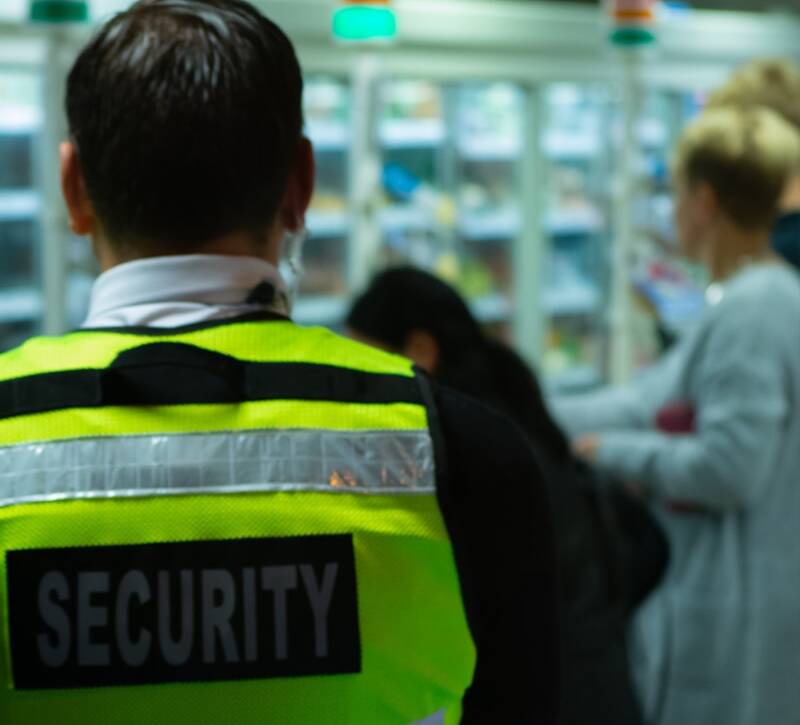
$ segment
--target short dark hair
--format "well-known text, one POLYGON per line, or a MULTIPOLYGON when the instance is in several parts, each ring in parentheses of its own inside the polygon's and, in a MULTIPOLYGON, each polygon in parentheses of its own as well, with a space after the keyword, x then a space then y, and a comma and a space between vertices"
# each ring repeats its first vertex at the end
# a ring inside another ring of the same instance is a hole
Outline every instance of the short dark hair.
POLYGON ((302 134, 302 75, 293 46, 281 29, 244 0, 141 0, 105 24, 80 54, 69 75, 66 102, 70 131, 78 152, 90 199, 111 241, 131 245, 153 243, 182 252, 236 230, 260 232, 274 220, 302 134))

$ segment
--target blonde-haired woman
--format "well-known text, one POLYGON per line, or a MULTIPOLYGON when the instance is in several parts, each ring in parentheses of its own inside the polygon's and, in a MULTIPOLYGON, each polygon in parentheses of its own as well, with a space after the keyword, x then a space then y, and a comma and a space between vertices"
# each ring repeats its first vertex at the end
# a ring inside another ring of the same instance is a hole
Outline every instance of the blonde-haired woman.
MULTIPOLYGON (((776 112, 800 131, 800 65, 792 59, 754 59, 735 72, 722 87, 712 94, 709 100, 709 107, 737 106, 742 107, 764 106, 776 112)), ((772 229, 772 246, 775 251, 800 270, 800 168, 788 180, 780 201, 780 213, 772 229)))
POLYGON ((684 133, 673 164, 677 186, 676 221, 684 254, 706 265, 714 284, 709 288, 709 307, 697 327, 671 354, 634 385, 559 402, 557 414, 576 439, 579 452, 616 480, 641 488, 651 499, 671 540, 672 559, 663 588, 646 603, 636 623, 639 680, 648 722, 659 725, 800 725, 800 277, 770 250, 770 230, 786 180, 800 164, 800 139, 791 125, 768 109, 719 108, 708 111, 684 133))

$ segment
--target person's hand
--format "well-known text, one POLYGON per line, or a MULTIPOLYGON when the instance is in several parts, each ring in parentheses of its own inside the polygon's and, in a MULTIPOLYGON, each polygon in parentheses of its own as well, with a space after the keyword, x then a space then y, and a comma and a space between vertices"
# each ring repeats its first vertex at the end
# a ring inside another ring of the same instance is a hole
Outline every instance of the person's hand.
POLYGON ((578 439, 574 442, 573 449, 575 454, 580 458, 589 463, 592 463, 596 460, 601 441, 600 437, 596 435, 589 435, 578 439))

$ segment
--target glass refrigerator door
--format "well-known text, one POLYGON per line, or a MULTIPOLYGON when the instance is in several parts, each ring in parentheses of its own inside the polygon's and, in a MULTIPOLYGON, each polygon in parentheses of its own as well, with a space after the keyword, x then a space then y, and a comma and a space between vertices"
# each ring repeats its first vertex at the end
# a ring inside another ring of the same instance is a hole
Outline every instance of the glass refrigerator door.
POLYGON ((345 296, 348 290, 347 270, 350 227, 349 198, 349 170, 351 145, 350 88, 337 78, 313 77, 306 80, 305 95, 306 132, 314 145, 316 164, 316 189, 307 218, 309 237, 304 253, 305 275, 302 282, 294 316, 301 323, 335 326, 341 322, 345 313, 345 296))
POLYGON ((608 294, 608 264, 611 170, 610 151, 606 140, 609 99, 606 89, 563 83, 543 87, 543 125, 542 142, 547 200, 544 221, 547 246, 544 264, 543 305, 547 325, 543 367, 549 383, 557 392, 589 388, 601 384, 606 374, 607 345, 605 323, 608 294))
POLYGON ((379 138, 382 160, 383 197, 378 217, 383 241, 379 262, 384 266, 406 263, 435 271, 450 279, 457 275, 458 258, 456 247, 453 155, 445 115, 445 93, 443 88, 429 81, 386 81, 381 87, 381 108, 379 126, 379 138))
POLYGON ((522 219, 520 195, 521 187, 521 160, 523 148, 524 93, 517 87, 506 83, 462 85, 456 89, 458 118, 457 123, 457 229, 461 255, 458 284, 470 301, 479 319, 495 328, 498 334, 508 339, 510 335, 509 323, 512 309, 512 265, 514 240, 521 234, 522 219))
POLYGON ((34 72, 5 71, 0 67, 0 350, 11 348, 39 331, 43 307, 39 270, 39 217, 41 202, 35 171, 42 126, 42 92, 40 76, 34 72))
POLYGON ((636 367, 642 367, 651 363, 698 319, 705 305, 702 272, 680 257, 674 225, 673 181, 670 172, 670 158, 683 129, 700 111, 704 100, 696 94, 662 91, 651 91, 646 95, 642 117, 636 128, 639 156, 637 196, 633 201, 633 215, 638 247, 633 282, 637 313, 633 338, 636 367))
POLYGON ((501 83, 473 83, 439 85, 425 81, 396 80, 382 84, 379 136, 383 167, 383 202, 379 217, 383 242, 380 261, 382 265, 410 264, 433 272, 458 288, 471 303, 476 316, 486 324, 499 326, 503 334, 511 313, 511 248, 521 226, 518 168, 522 141, 523 94, 513 85, 501 83))

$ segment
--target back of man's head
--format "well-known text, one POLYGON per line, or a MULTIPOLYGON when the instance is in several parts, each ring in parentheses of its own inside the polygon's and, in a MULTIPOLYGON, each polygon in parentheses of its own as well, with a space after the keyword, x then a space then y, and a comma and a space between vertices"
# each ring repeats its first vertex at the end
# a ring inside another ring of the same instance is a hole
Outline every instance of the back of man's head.
POLYGON ((233 232, 249 231, 260 235, 268 229, 277 212, 302 135, 302 77, 292 43, 278 27, 243 0, 141 0, 106 23, 79 56, 69 76, 66 103, 71 136, 78 153, 88 195, 108 241, 136 248, 137 244, 157 245, 162 251, 187 252, 233 232))

